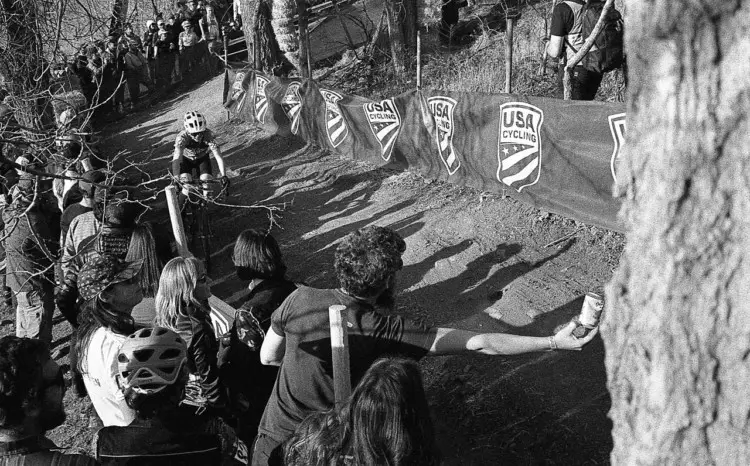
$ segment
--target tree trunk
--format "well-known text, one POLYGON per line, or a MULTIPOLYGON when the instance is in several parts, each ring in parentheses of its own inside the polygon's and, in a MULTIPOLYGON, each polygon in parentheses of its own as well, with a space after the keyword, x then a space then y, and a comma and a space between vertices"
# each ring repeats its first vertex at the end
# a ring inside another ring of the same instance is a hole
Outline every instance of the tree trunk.
POLYGON ((127 21, 128 0, 114 0, 112 10, 110 21, 109 34, 122 34, 124 30, 124 25, 127 21))
POLYGON ((312 78, 309 60, 310 46, 308 32, 308 3, 304 0, 297 0, 297 7, 298 27, 299 31, 298 35, 299 39, 299 67, 300 75, 306 78, 312 78))
POLYGON ((389 34, 392 61, 395 75, 401 79, 405 79, 404 43, 403 32, 401 28, 401 24, 398 18, 398 9, 397 0, 385 0, 386 16, 389 34))
POLYGON ((273 28, 271 23, 272 19, 272 0, 241 0, 239 4, 239 13, 242 19, 242 26, 250 60, 256 69, 274 74, 286 74, 291 67, 281 51, 273 28))
POLYGON ((404 39, 406 48, 413 57, 416 53, 418 24, 417 23, 418 15, 417 4, 416 0, 400 0, 401 7, 403 12, 402 19, 404 39))
POLYGON ((44 72, 45 68, 43 49, 43 43, 39 29, 36 2, 27 0, 1 0, 0 27, 7 35, 5 46, 0 52, 0 74, 4 79, 6 88, 10 95, 9 101, 16 120, 23 126, 37 128, 43 126, 42 116, 47 79, 44 72))
POLYGON ((750 379, 750 161, 747 155, 750 105, 750 46, 750 0, 695 2, 662 0, 628 0, 626 47, 629 52, 629 84, 627 141, 618 179, 627 195, 622 213, 628 225, 627 247, 607 292, 608 306, 603 329, 613 425, 612 464, 750 464, 750 400, 747 395, 750 379))

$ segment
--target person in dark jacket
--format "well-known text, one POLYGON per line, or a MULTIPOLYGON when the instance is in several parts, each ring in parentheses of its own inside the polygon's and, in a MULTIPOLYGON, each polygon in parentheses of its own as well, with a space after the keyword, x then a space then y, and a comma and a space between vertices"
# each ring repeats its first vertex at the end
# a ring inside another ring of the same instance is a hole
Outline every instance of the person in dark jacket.
POLYGON ((51 358, 48 346, 41 340, 6 336, 0 339, 0 465, 30 465, 86 466, 99 464, 91 458, 78 454, 64 454, 45 436, 47 432, 64 423, 66 417, 63 402, 66 387, 61 367, 51 358))
POLYGON ((177 48, 171 27, 166 24, 162 18, 157 21, 157 32, 155 36, 156 57, 158 62, 157 77, 156 82, 157 88, 162 88, 170 86, 172 82, 172 76, 175 66, 175 56, 177 48))
POLYGON ((241 232, 234 246, 233 259, 237 275, 241 280, 248 281, 250 293, 238 313, 231 334, 230 351, 226 367, 222 366, 222 375, 230 389, 230 393, 234 410, 240 412, 238 425, 240 438, 250 443, 257 433, 257 428, 274 385, 278 371, 275 366, 265 366, 261 364, 258 352, 264 336, 270 327, 271 315, 296 288, 295 284, 285 278, 286 269, 279 246, 272 235, 252 229, 241 232))
POLYGON ((52 321, 54 309, 54 262, 57 256, 58 245, 47 218, 39 203, 40 196, 34 194, 40 180, 24 172, 12 191, 10 204, 3 213, 6 260, 7 285, 16 297, 16 335, 20 337, 38 338, 49 344, 52 339, 52 321))
POLYGON ((183 402, 197 407, 196 412, 210 408, 214 411, 222 411, 226 405, 226 396, 220 380, 217 364, 218 343, 213 331, 210 320, 208 301, 211 294, 203 264, 198 259, 177 257, 169 261, 163 269, 156 298, 156 315, 155 324, 173 330, 184 339, 188 347, 188 368, 191 375, 187 387, 183 402))

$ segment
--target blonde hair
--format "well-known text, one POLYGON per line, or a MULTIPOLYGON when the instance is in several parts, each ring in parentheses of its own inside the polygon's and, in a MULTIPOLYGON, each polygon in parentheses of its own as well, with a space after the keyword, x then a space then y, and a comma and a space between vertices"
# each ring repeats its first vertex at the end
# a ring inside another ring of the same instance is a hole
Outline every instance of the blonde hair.
POLYGON ((201 261, 193 257, 185 258, 177 257, 170 260, 165 266, 160 277, 158 290, 155 300, 156 314, 155 325, 168 328, 175 331, 178 317, 188 317, 188 308, 192 306, 202 308, 203 306, 195 297, 194 293, 199 279, 205 272, 204 267, 201 261))

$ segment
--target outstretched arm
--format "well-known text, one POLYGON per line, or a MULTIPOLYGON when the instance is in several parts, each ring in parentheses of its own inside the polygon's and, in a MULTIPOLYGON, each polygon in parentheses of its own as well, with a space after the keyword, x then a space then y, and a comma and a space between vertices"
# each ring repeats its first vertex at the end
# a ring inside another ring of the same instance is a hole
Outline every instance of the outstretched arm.
POLYGON ((579 350, 598 333, 598 327, 583 338, 577 339, 572 333, 577 324, 571 322, 554 336, 546 337, 537 337, 523 336, 501 333, 478 333, 470 331, 447 328, 438 328, 436 336, 430 351, 431 354, 446 354, 473 351, 491 355, 513 355, 553 349, 570 350, 579 350))

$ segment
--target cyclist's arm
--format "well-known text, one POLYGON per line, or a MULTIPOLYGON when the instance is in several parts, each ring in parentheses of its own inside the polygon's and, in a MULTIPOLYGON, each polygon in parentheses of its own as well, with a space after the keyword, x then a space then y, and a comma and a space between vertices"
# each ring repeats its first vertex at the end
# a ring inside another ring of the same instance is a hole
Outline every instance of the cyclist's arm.
POLYGON ((175 149, 173 154, 172 163, 172 173, 173 177, 179 177, 180 173, 180 166, 182 161, 183 153, 183 147, 179 143, 175 143, 175 149))
POLYGON ((226 176, 225 166, 224 161, 219 148, 216 143, 210 143, 209 147, 212 154, 216 160, 221 176, 226 176))

